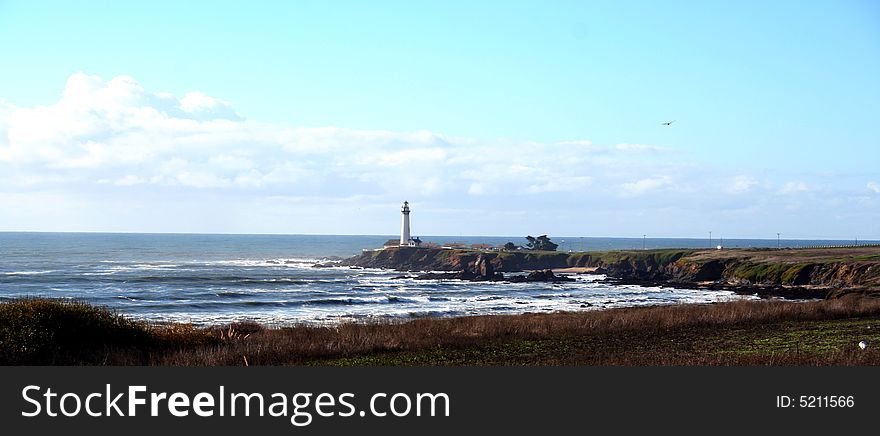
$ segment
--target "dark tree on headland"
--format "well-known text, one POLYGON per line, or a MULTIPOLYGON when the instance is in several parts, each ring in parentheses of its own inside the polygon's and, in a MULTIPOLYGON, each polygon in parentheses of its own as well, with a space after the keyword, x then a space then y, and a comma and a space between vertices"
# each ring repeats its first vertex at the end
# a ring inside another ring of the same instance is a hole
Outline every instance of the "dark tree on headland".
POLYGON ((528 241, 526 245, 529 249, 533 250, 548 251, 555 251, 559 245, 554 243, 545 235, 541 235, 536 238, 529 235, 526 237, 527 241, 528 241))
POLYGON ((507 243, 503 245, 502 249, 508 251, 513 251, 517 250, 518 247, 512 242, 507 242, 507 243))

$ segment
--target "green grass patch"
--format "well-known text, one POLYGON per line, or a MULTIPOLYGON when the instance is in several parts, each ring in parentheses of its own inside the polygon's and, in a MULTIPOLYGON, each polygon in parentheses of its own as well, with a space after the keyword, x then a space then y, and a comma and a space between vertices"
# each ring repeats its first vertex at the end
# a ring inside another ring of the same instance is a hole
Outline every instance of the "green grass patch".
POLYGON ((744 263, 736 268, 734 272, 734 277, 747 280, 752 283, 775 282, 779 282, 783 275, 791 266, 787 264, 777 263, 744 263))
POLYGON ((782 353, 801 353, 824 354, 833 353, 849 350, 856 350, 859 341, 866 340, 870 344, 880 344, 880 321, 876 318, 802 322, 786 322, 775 325, 773 329, 764 330, 760 336, 744 337, 739 345, 723 351, 729 353, 755 355, 766 355, 782 353))
POLYGON ((783 284, 794 284, 798 276, 808 264, 801 263, 799 264, 791 265, 782 273, 781 278, 783 284))
POLYGON ((619 250, 599 252, 577 253, 577 266, 583 266, 588 265, 592 266, 613 264, 626 262, 647 263, 659 265, 664 265, 676 262, 683 257, 695 252, 697 250, 683 249, 656 249, 652 250, 619 250))
POLYGON ((556 337, 554 338, 497 340, 480 346, 456 347, 440 347, 412 352, 388 352, 328 359, 320 359, 307 362, 308 365, 336 366, 417 366, 434 365, 443 366, 486 365, 494 366, 515 365, 542 365, 563 360, 587 347, 587 339, 578 337, 556 337))
POLYGON ((446 366, 479 365, 486 366, 527 365, 687 365, 710 364, 716 365, 791 364, 877 364, 877 350, 861 351, 857 345, 860 340, 866 340, 871 344, 880 344, 880 319, 874 318, 819 321, 793 321, 723 329, 700 327, 656 331, 648 335, 635 332, 612 335, 565 336, 533 339, 503 339, 484 344, 459 347, 443 347, 414 351, 393 351, 314 360, 303 363, 307 365, 336 366, 446 366))

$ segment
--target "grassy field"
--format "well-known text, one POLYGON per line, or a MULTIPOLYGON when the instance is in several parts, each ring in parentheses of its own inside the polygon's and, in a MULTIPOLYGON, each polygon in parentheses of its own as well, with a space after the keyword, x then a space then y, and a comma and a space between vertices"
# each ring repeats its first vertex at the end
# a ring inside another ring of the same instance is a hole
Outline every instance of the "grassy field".
POLYGON ((880 261, 880 247, 871 245, 869 246, 814 248, 797 248, 775 249, 761 248, 741 249, 707 250, 695 251, 692 255, 695 259, 708 260, 739 258, 758 263, 819 263, 861 261, 880 261))
POLYGON ((705 305, 679 305, 567 313, 469 317, 440 319, 419 319, 407 322, 376 324, 346 324, 330 327, 298 327, 271 329, 248 323, 199 329, 185 324, 154 325, 135 322, 108 311, 83 304, 49 300, 21 300, 0 304, 0 364, 122 365, 672 365, 875 365, 880 363, 880 299, 853 297, 813 302, 743 301, 705 305), (865 351, 857 346, 862 339, 870 344, 865 351))

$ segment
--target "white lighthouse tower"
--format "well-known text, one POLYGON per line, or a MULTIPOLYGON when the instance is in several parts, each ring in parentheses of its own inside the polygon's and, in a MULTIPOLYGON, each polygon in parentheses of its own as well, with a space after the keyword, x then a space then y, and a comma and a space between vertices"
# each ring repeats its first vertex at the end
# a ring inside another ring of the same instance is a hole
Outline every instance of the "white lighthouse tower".
POLYGON ((410 213, 410 209, 407 201, 405 201, 401 209, 402 213, 402 220, 400 238, 400 246, 408 246, 412 245, 410 233, 410 221, 409 217, 410 213))

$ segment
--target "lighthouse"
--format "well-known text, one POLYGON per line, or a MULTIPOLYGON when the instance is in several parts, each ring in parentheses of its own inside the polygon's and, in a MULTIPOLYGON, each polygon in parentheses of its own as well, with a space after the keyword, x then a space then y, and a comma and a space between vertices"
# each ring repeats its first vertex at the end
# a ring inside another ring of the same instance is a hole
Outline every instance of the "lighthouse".
POLYGON ((402 215, 402 219, 400 237, 400 246, 407 246, 412 245, 410 233, 410 219, 409 221, 410 209, 407 201, 405 201, 401 209, 402 215))

